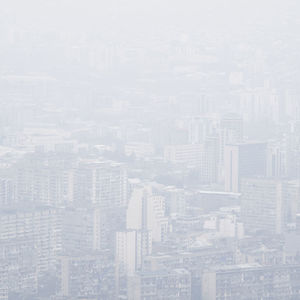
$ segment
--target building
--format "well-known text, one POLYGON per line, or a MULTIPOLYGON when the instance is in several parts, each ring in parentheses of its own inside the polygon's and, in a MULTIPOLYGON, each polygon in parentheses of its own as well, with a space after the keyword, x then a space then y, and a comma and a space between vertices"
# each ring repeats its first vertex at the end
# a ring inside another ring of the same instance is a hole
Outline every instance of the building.
POLYGON ((27 155, 12 168, 12 179, 14 183, 13 188, 15 189, 14 194, 15 201, 20 205, 25 205, 32 204, 39 205, 58 206, 66 205, 73 202, 73 188, 74 184, 73 179, 73 159, 72 155, 60 153, 50 153, 36 152, 27 155))
POLYGON ((224 164, 225 146, 228 145, 239 144, 243 142, 243 120, 239 115, 233 114, 227 114, 221 119, 218 132, 219 132, 219 167, 218 174, 220 181, 224 181, 224 164))
POLYGON ((108 252, 90 253, 86 253, 74 256, 73 255, 60 257, 58 263, 58 271, 60 283, 60 290, 59 294, 66 299, 115 299, 114 263, 108 252))
POLYGON ((202 287, 201 300, 220 300, 251 299, 298 299, 300 295, 300 266, 287 265, 267 266, 262 266, 258 264, 248 264, 244 265, 236 265, 220 267, 205 271, 202 276, 202 287))
POLYGON ((269 142, 267 150, 267 168, 266 172, 268 177, 281 178, 283 178, 287 176, 288 159, 287 154, 286 148, 287 146, 285 141, 281 141, 279 142, 271 141, 273 142, 269 142))
POLYGON ((154 147, 152 144, 146 143, 132 142, 125 145, 125 154, 128 156, 133 155, 137 158, 140 159, 147 158, 153 156, 154 152, 154 147))
POLYGON ((152 188, 142 186, 134 189, 130 198, 127 209, 126 223, 127 229, 144 230, 150 230, 152 234, 153 241, 158 242, 163 241, 165 236, 168 231, 168 219, 166 216, 166 210, 165 197, 158 195, 152 193, 152 188))
POLYGON ((10 293, 13 293, 17 295, 35 295, 38 289, 38 260, 37 258, 38 252, 35 246, 30 239, 22 238, 15 238, 0 242, 0 292, 2 287, 6 287, 10 293))
POLYGON ((212 123, 210 119, 202 117, 198 116, 200 117, 194 117, 189 119, 188 122, 188 128, 189 138, 188 140, 190 144, 201 144, 205 141, 206 137, 210 134, 211 130, 211 123, 212 123))
POLYGON ((76 253, 76 254, 81 253, 88 252, 92 250, 94 245, 94 212, 92 209, 76 208, 66 208, 62 214, 62 253, 70 255, 76 253))
POLYGON ((8 268, 7 264, 5 261, 1 260, 0 263, 0 299, 3 300, 8 300, 9 289, 9 285, 8 268))
POLYGON ((61 251, 61 214, 58 209, 46 207, 42 207, 40 208, 31 209, 9 210, 1 211, 0 216, 0 244, 12 241, 17 243, 19 239, 24 239, 30 242, 35 247, 37 264, 37 272, 40 273, 46 272, 54 266, 56 262, 57 256, 61 251))
POLYGON ((158 300, 166 300, 170 299, 175 300, 187 300, 191 299, 191 275, 187 270, 183 269, 176 269, 172 270, 161 270, 153 272, 148 271, 144 272, 139 272, 129 278, 128 283, 128 299, 135 300, 145 299, 158 300))
POLYGON ((218 177, 219 169, 218 171, 219 163, 219 140, 217 136, 211 136, 207 137, 203 145, 203 150, 201 159, 200 170, 200 181, 201 183, 210 184, 215 183, 218 181, 219 175, 218 177))
POLYGON ((169 162, 177 164, 183 163, 194 166, 199 165, 200 165, 201 161, 201 156, 203 152, 203 145, 199 144, 182 144, 178 145, 169 145, 164 147, 164 161, 169 162))
POLYGON ((115 255, 116 281, 116 291, 119 296, 126 295, 127 291, 128 278, 133 275, 136 271, 142 270, 144 258, 152 253, 152 239, 151 232, 146 230, 129 230, 125 231, 116 233, 116 251, 115 255))
POLYGON ((238 144, 243 142, 243 120, 239 115, 233 114, 228 114, 223 117, 220 122, 220 161, 223 165, 224 161, 224 151, 225 145, 230 144, 238 144))
POLYGON ((125 207, 127 203, 127 174, 125 166, 123 164, 110 161, 94 160, 85 160, 80 162, 75 171, 74 186, 74 201, 80 206, 86 207, 89 206, 109 208, 125 207))
POLYGON ((141 269, 143 260, 144 257, 151 254, 152 250, 152 241, 151 232, 144 230, 129 230, 121 232, 117 232, 116 237, 116 264, 120 271, 120 272, 124 272, 128 275, 132 274, 136 271, 141 269))
POLYGON ((93 223, 93 250, 104 250, 109 249, 112 251, 114 251, 116 245, 115 236, 116 232, 121 231, 126 229, 126 209, 122 207, 109 208, 100 208, 94 208, 93 211, 92 221, 93 223))
POLYGON ((177 214, 184 215, 186 214, 187 202, 187 197, 185 192, 184 189, 180 189, 173 186, 167 186, 163 188, 162 193, 165 198, 166 210, 166 214, 168 215, 177 214))
POLYGON ((286 220, 286 213, 288 200, 285 196, 286 182, 274 179, 256 178, 245 178, 241 180, 241 207, 242 221, 244 224, 246 232, 256 232, 260 231, 272 234, 280 234, 284 231, 286 220))
POLYGON ((258 176, 266 176, 267 154, 267 147, 266 143, 247 143, 231 145, 226 145, 225 148, 224 167, 225 165, 225 191, 232 192, 239 192, 240 188, 240 184, 241 178, 245 177, 258 176))
POLYGON ((0 178, 0 207, 8 207, 13 205, 15 200, 14 193, 13 183, 11 179, 5 178, 0 178))

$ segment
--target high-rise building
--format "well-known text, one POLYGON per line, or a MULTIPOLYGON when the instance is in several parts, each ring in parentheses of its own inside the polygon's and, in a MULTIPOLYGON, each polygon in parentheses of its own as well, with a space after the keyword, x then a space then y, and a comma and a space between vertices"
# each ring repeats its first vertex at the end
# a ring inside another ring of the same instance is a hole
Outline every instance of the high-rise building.
POLYGON ((221 120, 220 125, 221 143, 223 147, 227 144, 233 144, 242 143, 243 141, 243 120, 239 115, 233 114, 229 114, 224 116, 221 120))
POLYGON ((284 141, 277 142, 273 141, 268 143, 267 152, 267 176, 270 177, 282 178, 286 177, 288 173, 287 172, 288 160, 286 148, 287 146, 284 139, 284 141))
POLYGON ((298 180, 282 180, 270 178, 244 178, 241 182, 241 206, 242 220, 244 223, 246 231, 251 232, 261 231, 279 234, 284 232, 286 224, 291 223, 296 223, 296 216, 299 211, 300 197, 300 184, 298 180))
POLYGON ((241 182, 241 206, 242 220, 244 224, 246 232, 255 232, 262 231, 270 234, 278 234, 283 233, 285 221, 285 212, 287 204, 287 199, 284 198, 284 182, 272 179, 256 178, 244 178, 241 182))
POLYGON ((152 251, 152 239, 151 232, 146 230, 129 230, 125 231, 116 233, 116 251, 115 255, 116 281, 116 291, 118 295, 127 295, 127 289, 128 277, 133 276, 136 271, 142 270, 144 260, 145 256, 150 255, 152 251))
POLYGON ((89 206, 109 208, 125 207, 127 203, 127 173, 124 165, 120 163, 116 163, 111 161, 86 160, 80 162, 75 172, 74 185, 74 199, 77 204, 84 207, 89 206))
POLYGON ((224 181, 224 162, 225 150, 225 146, 229 144, 239 144, 243 142, 243 120, 239 115, 233 114, 228 114, 223 117, 220 122, 219 131, 219 159, 218 157, 219 164, 219 168, 218 173, 220 181, 224 181))
POLYGON ((166 299, 183 300, 191 300, 191 275, 187 270, 183 269, 174 269, 172 270, 167 270, 149 271, 139 272, 134 275, 128 279, 128 299, 134 300, 147 299, 153 299, 162 300, 166 299))
POLYGON ((150 255, 152 251, 152 241, 151 232, 146 230, 129 230, 121 232, 117 232, 116 237, 116 264, 120 272, 124 272, 128 275, 132 274, 136 271, 141 269, 142 265, 142 260, 146 255, 150 255))
POLYGON ((202 288, 201 299, 207 300, 243 299, 298 299, 300 291, 300 270, 299 266, 288 265, 268 266, 262 266, 259 264, 247 264, 245 265, 236 265, 220 267, 205 271, 202 276, 202 288))
POLYGON ((58 278, 60 281, 59 288, 60 286, 60 293, 64 298, 71 299, 85 298, 92 299, 115 299, 114 265, 112 258, 108 255, 110 254, 105 252, 93 253, 85 252, 79 255, 68 255, 59 257, 58 264, 58 278))
POLYGON ((219 141, 217 136, 208 136, 205 140, 205 141, 203 145, 203 149, 201 162, 200 169, 200 181, 201 183, 210 184, 215 183, 218 181, 218 177, 219 155, 219 141))
POLYGON ((162 190, 162 194, 164 195, 166 203, 166 214, 169 215, 176 214, 181 215, 185 215, 187 206, 186 201, 187 203, 187 197, 185 192, 184 189, 179 189, 173 186, 167 186, 162 190))
POLYGON ((10 292, 21 295, 32 295, 36 293, 38 289, 38 261, 37 257, 38 253, 37 249, 30 239, 19 238, 15 238, 4 241, 2 240, 0 244, 0 289, 6 286, 10 292))
POLYGON ((9 207, 14 205, 15 198, 14 197, 14 193, 13 182, 11 179, 5 178, 0 178, 0 207, 4 208, 5 207, 9 207))
POLYGON ((2 260, 0 262, 0 300, 8 300, 9 289, 9 285, 8 278, 9 278, 8 273, 8 266, 6 262, 2 260))
POLYGON ((188 127, 189 139, 189 143, 194 144, 202 144, 205 140, 207 136, 211 133, 211 123, 212 123, 210 119, 202 117, 198 116, 200 117, 194 117, 189 120, 188 127))
POLYGON ((93 250, 102 250, 109 249, 112 251, 114 251, 116 245, 115 242, 115 232, 122 231, 126 229, 126 211, 124 207, 106 208, 93 208, 93 215, 92 219, 93 225, 93 250))
POLYGON ((93 250, 94 236, 94 222, 93 213, 94 213, 92 209, 76 208, 67 208, 63 211, 62 226, 62 250, 63 254, 68 254, 68 255, 87 252, 93 250))
POLYGON ((126 222, 127 229, 144 230, 150 230, 152 233, 153 240, 158 242, 163 241, 166 234, 168 230, 168 219, 165 215, 166 208, 165 205, 165 198, 162 196, 153 194, 151 187, 140 187, 133 190, 132 194, 129 200, 127 211, 126 222))
POLYGON ((225 159, 224 163, 225 167, 225 191, 232 192, 239 192, 240 188, 240 182, 243 177, 260 176, 266 176, 267 152, 266 154, 267 147, 266 143, 252 142, 254 143, 247 143, 232 145, 225 145, 225 159))
POLYGON ((60 206, 70 204, 73 200, 73 157, 59 153, 50 154, 44 153, 38 153, 36 152, 26 156, 16 164, 13 168, 14 194, 15 202, 19 203, 19 205, 27 205, 28 203, 32 203, 39 205, 60 206))
POLYGON ((89 208, 92 213, 91 217, 92 227, 92 237, 93 249, 101 250, 110 249, 114 252, 115 242, 115 232, 125 230, 127 198, 127 172, 124 164, 109 161, 97 160, 84 160, 79 162, 76 168, 74 178, 74 204, 78 207, 85 208, 89 208))
POLYGON ((52 208, 43 207, 34 209, 11 210, 1 211, 0 216, 0 244, 9 241, 16 241, 19 239, 25 239, 31 242, 34 246, 36 250, 37 270, 40 273, 46 272, 54 266, 56 262, 57 256, 61 251, 61 214, 59 210, 52 208))

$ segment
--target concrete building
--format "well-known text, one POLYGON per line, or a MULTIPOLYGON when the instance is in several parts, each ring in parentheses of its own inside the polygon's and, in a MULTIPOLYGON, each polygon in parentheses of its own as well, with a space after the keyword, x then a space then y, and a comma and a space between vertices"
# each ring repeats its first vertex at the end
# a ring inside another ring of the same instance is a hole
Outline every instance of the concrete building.
POLYGON ((264 143, 243 143, 245 144, 225 145, 225 151, 224 164, 225 170, 224 174, 225 178, 225 191, 232 192, 239 192, 240 188, 240 184, 241 178, 245 177, 258 176, 266 176, 266 165, 267 161, 266 148, 267 145, 264 143))
POLYGON ((143 260, 144 257, 151 254, 152 250, 152 239, 151 232, 144 230, 128 230, 123 232, 117 232, 116 237, 116 264, 119 272, 123 272, 128 275, 132 274, 136 271, 141 269, 143 260))
POLYGON ((219 141, 218 137, 215 135, 213 136, 208 136, 205 140, 203 146, 203 150, 201 159, 200 170, 200 182, 206 184, 212 184, 217 182, 219 178, 218 173, 219 175, 219 169, 218 171, 219 163, 219 141))
POLYGON ((298 266, 283 265, 273 266, 262 266, 258 264, 249 264, 245 265, 235 265, 222 267, 218 267, 204 272, 202 276, 202 287, 201 300, 225 300, 246 299, 298 299, 300 295, 300 267, 298 266))
POLYGON ((13 186, 13 182, 11 179, 5 178, 0 178, 0 207, 8 207, 14 205, 15 199, 15 190, 13 186))
POLYGON ((288 172, 288 154, 286 150, 287 148, 286 142, 285 140, 277 142, 278 141, 272 141, 268 143, 267 152, 267 168, 266 173, 268 177, 270 177, 283 178, 287 176, 288 172))
POLYGON ((144 143, 132 142, 125 145, 125 154, 128 156, 133 155, 137 158, 139 159, 147 157, 147 158, 153 156, 154 152, 154 147, 152 144, 144 143))
POLYGON ((35 246, 32 242, 32 240, 20 237, 0 242, 0 287, 6 287, 11 293, 15 293, 17 295, 33 295, 37 293, 38 287, 38 260, 37 258, 38 252, 35 246))
POLYGON ((220 130, 219 128, 220 134, 220 163, 223 164, 224 162, 224 155, 225 145, 230 144, 238 144, 243 142, 243 120, 239 115, 233 114, 228 114, 223 117, 220 122, 220 130))
POLYGON ((170 271, 166 270, 161 270, 153 272, 138 272, 133 276, 129 278, 128 283, 128 299, 135 300, 145 299, 154 300, 166 300, 170 299, 175 300, 187 300, 191 299, 191 278, 190 274, 187 270, 183 269, 175 269, 170 271))
POLYGON ((71 155, 59 153, 49 153, 37 152, 35 153, 29 154, 17 163, 12 169, 14 195, 15 200, 19 205, 26 204, 57 206, 67 205, 73 202, 73 188, 74 184, 73 179, 73 159, 71 155))
POLYGON ((17 239, 25 239, 31 242, 34 246, 36 250, 37 272, 42 273, 50 269, 55 264, 57 257, 61 250, 61 215, 58 209, 43 207, 35 210, 28 209, 20 210, 8 210, 0 212, 0 244, 17 239))
POLYGON ((74 201, 79 205, 84 207, 89 206, 109 208, 112 207, 125 207, 127 203, 127 174, 125 166, 123 164, 110 161, 94 160, 85 160, 80 162, 75 172, 74 185, 74 201))
POLYGON ((168 218, 164 215, 166 215, 166 210, 165 199, 163 196, 152 194, 152 190, 150 186, 149 188, 144 187, 140 187, 133 190, 132 194, 129 200, 127 211, 126 222, 127 229, 144 230, 150 230, 152 234, 153 241, 159 242, 163 240, 165 235, 168 231, 168 218))
POLYGON ((169 145, 164 147, 164 157, 165 161, 177 164, 184 163, 195 166, 196 165, 200 165, 201 161, 201 156, 203 152, 203 145, 199 144, 183 144, 181 145, 169 145))
POLYGON ((283 232, 286 220, 285 221, 286 214, 287 200, 284 196, 284 182, 278 180, 259 178, 245 178, 241 180, 241 208, 242 220, 244 224, 246 232, 255 232, 260 231, 272 234, 279 234, 283 232))
POLYGON ((60 295, 64 297, 64 299, 115 299, 115 294, 114 267, 112 259, 107 252, 100 252, 98 253, 87 254, 87 253, 75 256, 65 256, 59 257, 58 266, 58 271, 60 283, 60 295))

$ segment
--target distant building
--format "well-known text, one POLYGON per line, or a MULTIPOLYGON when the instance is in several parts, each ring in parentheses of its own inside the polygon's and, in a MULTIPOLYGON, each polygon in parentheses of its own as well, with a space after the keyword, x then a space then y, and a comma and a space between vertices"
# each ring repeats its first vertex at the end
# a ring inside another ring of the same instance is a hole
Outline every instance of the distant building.
POLYGON ((296 216, 296 231, 297 235, 300 235, 300 214, 299 212, 296 216))
POLYGON ((219 159, 218 157, 219 165, 218 175, 219 177, 219 181, 222 182, 224 181, 224 166, 225 146, 228 145, 239 144, 243 142, 243 119, 239 115, 233 114, 227 114, 221 119, 218 132, 219 132, 219 159))
POLYGON ((191 300, 191 275, 187 270, 183 269, 175 269, 170 271, 164 270, 152 272, 138 272, 133 276, 129 278, 128 283, 128 299, 134 300, 147 299, 168 300, 166 299, 179 300, 191 300))
POLYGON ((8 300, 9 289, 9 285, 8 278, 9 278, 8 273, 8 268, 7 264, 3 261, 1 261, 0 264, 0 300, 8 300))
POLYGON ((40 273, 46 272, 55 265, 56 259, 61 250, 61 214, 58 209, 43 207, 44 208, 17 210, 12 210, 2 211, 0 214, 0 244, 15 239, 25 239, 30 242, 36 248, 37 271, 40 273))
POLYGON ((110 161, 94 160, 85 160, 80 162, 75 171, 74 180, 74 201, 80 206, 86 207, 89 206, 109 208, 112 207, 122 207, 126 206, 127 200, 127 174, 125 166, 123 164, 110 161))
POLYGON ((128 156, 133 155, 137 158, 139 159, 148 158, 154 155, 154 147, 152 144, 136 142, 132 142, 125 145, 125 154, 128 156))
POLYGON ((184 215, 186 214, 187 202, 187 197, 185 192, 184 189, 179 189, 173 186, 166 186, 162 191, 163 196, 164 194, 166 205, 166 213, 167 215, 176 214, 184 215))
POLYGON ((276 266, 262 266, 258 264, 247 265, 238 265, 219 267, 208 271, 204 271, 202 278, 202 288, 201 299, 204 300, 247 299, 298 299, 300 295, 300 266, 292 266, 288 265, 276 266))
POLYGON ((224 151, 225 145, 230 144, 238 144, 243 142, 243 120, 239 115, 233 114, 228 114, 223 117, 220 122, 220 161, 223 165, 224 161, 224 151))
POLYGON ((209 119, 203 117, 198 116, 200 117, 194 117, 190 119, 189 118, 188 126, 189 140, 188 140, 190 144, 202 144, 205 140, 207 136, 210 132, 211 123, 209 119))
POLYGON ((94 220, 93 216, 94 212, 90 209, 78 208, 68 208, 63 211, 62 226, 62 253, 70 255, 76 253, 76 254, 90 251, 93 249, 94 237, 94 220))
POLYGON ((208 136, 205 140, 204 144, 202 145, 204 146, 202 155, 201 159, 200 170, 200 182, 206 184, 210 184, 215 183, 218 181, 218 177, 219 155, 219 140, 217 136, 208 136))
POLYGON ((287 220, 295 220, 296 216, 296 203, 299 202, 299 186, 292 183, 294 182, 283 181, 275 179, 255 178, 244 178, 241 182, 241 206, 242 220, 245 226, 245 231, 252 232, 261 231, 273 234, 278 234, 283 233, 287 220))
POLYGON ((14 184, 14 198, 18 205, 26 205, 34 203, 36 205, 60 206, 71 203, 73 200, 73 188, 74 184, 73 179, 73 160, 71 155, 59 153, 44 153, 35 152, 26 156, 15 165, 12 169, 12 173, 14 184))
POLYGON ((13 182, 11 179, 5 178, 0 178, 0 207, 4 208, 5 207, 13 206, 15 201, 14 193, 15 191, 13 187, 13 182))
POLYGON ((142 265, 142 261, 145 256, 151 254, 152 250, 152 241, 151 232, 144 230, 129 230, 125 231, 116 233, 116 264, 119 272, 123 272, 127 275, 133 274, 136 271, 141 269, 142 265))
POLYGON ((146 230, 128 230, 126 231, 116 233, 116 241, 115 264, 116 288, 116 292, 119 296, 126 295, 127 289, 128 278, 133 275, 137 271, 142 270, 144 258, 152 253, 152 239, 151 232, 146 230))
POLYGON ((165 236, 168 231, 168 219, 165 215, 166 210, 165 199, 163 196, 152 194, 152 190, 145 187, 140 187, 133 190, 132 194, 129 200, 127 211, 126 222, 127 229, 144 230, 150 230, 152 234, 153 241, 159 242, 163 241, 165 236))
POLYGON ((38 265, 39 261, 38 258, 39 250, 32 241, 32 239, 21 237, 0 242, 0 289, 6 287, 11 292, 21 295, 32 295, 38 292, 38 265))
POLYGON ((114 269, 113 260, 109 257, 108 253, 89 254, 85 253, 77 256, 63 256, 59 258, 58 265, 58 272, 60 283, 60 294, 66 299, 115 299, 115 292, 114 269))
POLYGON ((245 177, 258 176, 266 176, 266 165, 267 161, 266 148, 266 143, 243 143, 245 144, 226 145, 225 148, 224 167, 225 165, 225 191, 234 192, 239 192, 240 188, 240 184, 241 178, 245 177))
POLYGON ((165 146, 164 151, 164 157, 165 161, 173 163, 185 163, 191 165, 200 165, 201 161, 201 155, 203 151, 203 146, 200 144, 184 144, 182 145, 171 145, 165 146))

